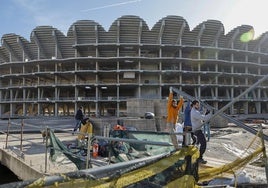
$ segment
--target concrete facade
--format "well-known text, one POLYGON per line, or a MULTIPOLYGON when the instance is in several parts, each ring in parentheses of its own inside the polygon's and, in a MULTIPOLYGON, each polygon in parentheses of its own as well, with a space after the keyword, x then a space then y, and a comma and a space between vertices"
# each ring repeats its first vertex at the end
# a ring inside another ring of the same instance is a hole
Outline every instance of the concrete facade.
MULTIPOLYGON (((142 18, 135 16, 122 16, 113 22, 107 32, 100 24, 90 20, 79 20, 71 25, 66 36, 59 30, 50 26, 39 26, 32 30, 30 41, 16 34, 7 34, 2 37, 2 46, 0 46, 0 113, 1 117, 10 116, 31 116, 35 115, 48 116, 73 116, 79 106, 84 105, 85 114, 92 116, 113 116, 117 117, 130 116, 127 102, 131 99, 140 100, 140 106, 147 107, 138 109, 137 113, 138 117, 154 106, 154 100, 164 101, 168 95, 170 86, 175 87, 218 108, 221 108, 251 85, 268 73, 268 38, 266 33, 253 40, 244 36, 251 36, 253 28, 248 25, 238 26, 225 35, 223 23, 216 20, 208 20, 201 23, 191 30, 186 20, 179 16, 168 16, 161 19, 150 29, 142 18), (148 100, 152 100, 151 104, 148 100)), ((268 112, 267 96, 268 92, 268 80, 256 89, 245 96, 225 113, 232 114, 260 114, 268 112)), ((157 109, 152 109, 160 117, 165 116, 165 104, 157 109)))

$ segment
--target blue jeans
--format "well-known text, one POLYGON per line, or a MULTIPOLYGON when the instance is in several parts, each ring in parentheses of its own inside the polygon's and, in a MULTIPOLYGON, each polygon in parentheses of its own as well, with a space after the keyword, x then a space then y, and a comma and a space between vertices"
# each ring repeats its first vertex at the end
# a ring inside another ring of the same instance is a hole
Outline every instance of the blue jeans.
POLYGON ((78 131, 76 130, 80 127, 81 121, 82 120, 76 120, 76 123, 73 131, 76 132, 74 131, 78 131))

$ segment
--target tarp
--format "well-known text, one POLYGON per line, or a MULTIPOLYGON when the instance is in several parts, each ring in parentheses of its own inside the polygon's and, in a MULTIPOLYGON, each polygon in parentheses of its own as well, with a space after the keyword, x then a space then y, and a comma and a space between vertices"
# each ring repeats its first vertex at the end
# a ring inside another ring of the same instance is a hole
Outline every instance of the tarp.
POLYGON ((86 163, 84 159, 80 156, 78 156, 69 151, 69 149, 57 138, 52 130, 49 130, 50 140, 50 158, 52 161, 56 161, 57 157, 58 157, 63 154, 71 161, 76 165, 79 170, 81 169, 85 169, 86 167, 86 163))

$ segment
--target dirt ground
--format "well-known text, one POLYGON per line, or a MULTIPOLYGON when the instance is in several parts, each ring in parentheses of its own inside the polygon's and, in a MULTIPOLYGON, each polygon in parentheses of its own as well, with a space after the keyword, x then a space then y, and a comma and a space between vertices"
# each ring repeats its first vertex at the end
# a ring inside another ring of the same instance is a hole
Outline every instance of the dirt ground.
MULTIPOLYGON (((243 129, 229 123, 229 126, 225 128, 211 128, 210 132, 211 134, 209 141, 207 143, 207 149, 205 153, 204 158, 208 161, 208 165, 215 166, 221 165, 237 159, 239 156, 240 158, 253 151, 253 148, 255 148, 261 144, 261 142, 254 142, 250 145, 252 141, 256 136, 248 132, 243 129)), ((247 166, 235 172, 236 177, 244 177, 242 178, 248 180, 252 183, 267 183, 265 169, 263 165, 259 165, 261 161, 264 165, 262 155, 255 159, 247 166)), ((268 128, 265 126, 263 130, 264 134, 268 135, 268 128)), ((268 142, 265 140, 266 150, 266 156, 267 154, 268 142)), ((252 124, 251 126, 257 129, 257 125, 252 124)))

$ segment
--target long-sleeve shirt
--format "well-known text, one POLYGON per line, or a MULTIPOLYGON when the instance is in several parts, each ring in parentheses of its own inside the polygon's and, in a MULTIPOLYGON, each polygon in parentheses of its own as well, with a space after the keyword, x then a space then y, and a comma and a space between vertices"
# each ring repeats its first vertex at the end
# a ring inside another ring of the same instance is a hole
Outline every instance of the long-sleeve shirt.
POLYGON ((183 98, 180 98, 180 100, 176 107, 175 108, 172 104, 173 97, 173 93, 170 92, 169 95, 167 109, 167 123, 172 123, 174 125, 176 124, 178 117, 178 112, 181 108, 183 104, 184 101, 183 98))
POLYGON ((82 110, 80 109, 78 109, 76 114, 75 117, 76 120, 82 120, 84 116, 82 110))
POLYGON ((211 113, 206 115, 199 113, 201 112, 193 107, 191 111, 191 119, 192 127, 193 131, 201 130, 202 127, 204 123, 204 121, 208 121, 211 117, 212 115, 211 113))

